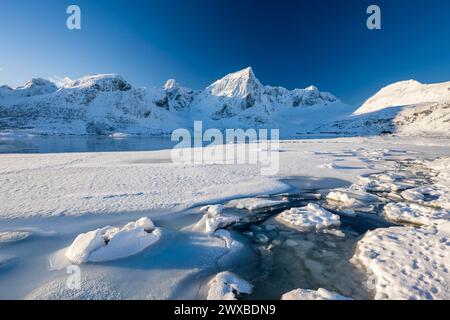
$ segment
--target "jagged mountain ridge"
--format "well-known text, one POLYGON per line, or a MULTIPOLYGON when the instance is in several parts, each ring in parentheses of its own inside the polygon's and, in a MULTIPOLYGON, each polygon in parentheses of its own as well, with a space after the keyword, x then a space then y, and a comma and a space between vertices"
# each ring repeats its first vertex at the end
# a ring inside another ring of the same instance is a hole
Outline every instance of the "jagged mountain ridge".
POLYGON ((312 114, 310 108, 319 109, 323 108, 338 109, 343 105, 333 94, 321 92, 315 87, 290 91, 281 87, 262 86, 250 67, 218 79, 204 90, 198 91, 182 87, 173 79, 167 81, 163 88, 135 88, 118 74, 86 76, 76 80, 66 79, 64 83, 58 87, 52 82, 44 79, 33 79, 24 86, 13 89, 6 86, 0 87, 0 130, 11 129, 27 130, 39 134, 108 134, 116 132, 124 132, 132 134, 166 134, 177 128, 184 127, 191 128, 194 120, 203 120, 205 127, 228 128, 275 127, 285 126, 287 131, 293 130, 312 114), (288 128, 283 120, 284 114, 290 115, 288 128))

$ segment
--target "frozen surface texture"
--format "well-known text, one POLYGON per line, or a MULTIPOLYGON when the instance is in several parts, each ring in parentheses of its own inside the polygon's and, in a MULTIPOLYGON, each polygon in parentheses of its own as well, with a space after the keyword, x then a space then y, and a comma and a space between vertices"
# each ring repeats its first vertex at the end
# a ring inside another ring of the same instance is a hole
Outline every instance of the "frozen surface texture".
POLYGON ((450 237, 448 223, 440 228, 393 227, 384 229, 378 229, 367 233, 359 243, 352 261, 366 270, 368 276, 367 283, 368 288, 374 292, 375 299, 450 299, 450 275, 449 271, 450 261, 450 237))
POLYGON ((338 215, 333 214, 314 203, 311 203, 306 206, 299 208, 294 208, 285 211, 278 215, 276 218, 277 221, 290 227, 297 229, 301 231, 308 231, 313 230, 320 231, 324 229, 336 227, 340 226, 340 219, 338 215))

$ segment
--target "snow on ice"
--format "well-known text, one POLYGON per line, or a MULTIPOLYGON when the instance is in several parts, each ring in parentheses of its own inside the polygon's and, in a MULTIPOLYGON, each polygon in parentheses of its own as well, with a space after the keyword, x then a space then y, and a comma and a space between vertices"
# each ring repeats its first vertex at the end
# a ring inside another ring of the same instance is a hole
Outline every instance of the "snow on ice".
POLYGON ((299 208, 292 208, 281 213, 276 217, 276 221, 277 221, 290 227, 296 229, 300 231, 309 231, 313 230, 320 231, 324 229, 336 227, 340 227, 340 218, 337 214, 333 214, 314 203, 311 203, 306 206, 299 208))
POLYGON ((285 204, 289 201, 285 200, 274 200, 262 198, 243 198, 245 199, 240 199, 232 200, 226 203, 227 208, 228 207, 234 207, 238 209, 245 209, 250 211, 265 208, 277 206, 281 204, 285 204))
POLYGON ((73 263, 80 264, 90 261, 95 262, 115 260, 136 254, 142 251, 159 240, 161 234, 161 230, 153 225, 150 219, 144 217, 135 222, 131 222, 121 228, 113 227, 106 227, 78 235, 64 255, 73 263))
POLYGON ((383 210, 383 213, 386 218, 391 221, 401 223, 408 223, 420 225, 426 225, 431 226, 437 224, 443 223, 450 220, 450 212, 446 210, 437 209, 437 208, 428 207, 413 203, 395 202, 397 203, 390 203, 385 206, 383 210))
POLYGON ((237 275, 231 272, 226 271, 218 274, 209 282, 209 289, 207 299, 210 300, 236 300, 236 296, 242 294, 251 294, 253 287, 251 284, 237 276, 237 275))
POLYGON ((368 232, 358 243, 352 262, 366 271, 368 276, 367 283, 368 289, 373 290, 375 299, 450 299, 450 293, 449 287, 450 281, 449 267, 450 263, 450 234, 447 222, 446 227, 438 228, 395 227, 378 229, 368 232))

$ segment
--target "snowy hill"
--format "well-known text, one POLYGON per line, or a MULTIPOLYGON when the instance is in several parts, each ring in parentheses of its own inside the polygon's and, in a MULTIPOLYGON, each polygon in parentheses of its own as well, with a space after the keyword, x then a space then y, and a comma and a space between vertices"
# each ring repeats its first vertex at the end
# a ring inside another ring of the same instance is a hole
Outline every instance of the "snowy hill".
POLYGON ((415 105, 423 103, 441 102, 450 100, 450 82, 431 84, 423 84, 414 80, 410 80, 406 81, 401 81, 385 87, 365 102, 359 109, 355 111, 355 114, 362 114, 377 111, 389 107, 405 106, 410 105, 415 105))
POLYGON ((416 136, 420 135, 435 136, 450 136, 450 82, 431 84, 422 84, 414 80, 411 80, 394 83, 382 89, 372 97, 368 99, 365 103, 350 116, 339 121, 320 127, 318 131, 329 131, 337 133, 343 133, 351 135, 374 135, 386 133, 393 133, 401 135, 411 135, 416 136))
POLYGON ((6 86, 0 87, 0 130, 25 130, 38 134, 108 134, 116 132, 123 132, 133 134, 169 134, 173 129, 183 127, 191 128, 194 120, 203 120, 204 127, 225 128, 251 128, 255 127, 276 128, 282 127, 285 134, 293 133, 301 126, 306 127, 317 124, 319 111, 325 109, 330 110, 330 114, 341 114, 346 108, 333 94, 320 92, 315 86, 290 91, 281 87, 263 86, 254 74, 251 68, 246 69, 230 74, 208 86, 205 90, 197 91, 180 86, 174 79, 168 80, 162 88, 135 88, 119 75, 113 74, 86 76, 76 80, 65 79, 59 87, 47 80, 33 79, 24 86, 13 89, 6 86))

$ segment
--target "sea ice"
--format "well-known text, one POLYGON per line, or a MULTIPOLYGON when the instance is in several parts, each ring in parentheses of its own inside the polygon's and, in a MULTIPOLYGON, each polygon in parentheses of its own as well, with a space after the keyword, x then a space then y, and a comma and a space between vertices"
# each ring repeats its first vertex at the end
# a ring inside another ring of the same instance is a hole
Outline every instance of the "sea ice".
POLYGON ((445 158, 440 158, 436 159, 433 161, 425 161, 425 165, 431 169, 436 172, 436 176, 440 183, 445 184, 450 187, 450 157, 443 157, 445 158))
POLYGON ((297 289, 293 290, 282 295, 281 299, 284 300, 353 300, 352 298, 346 297, 341 295, 334 292, 331 292, 322 288, 317 289, 319 290, 297 289))
POLYGON ((361 176, 357 186, 361 186, 363 188, 368 191, 385 192, 392 192, 405 190, 409 188, 414 187, 414 184, 402 182, 404 177, 397 175, 393 173, 382 173, 378 174, 372 174, 365 176, 361 176))
POLYGON ((435 207, 450 210, 450 189, 442 185, 433 185, 431 186, 424 186, 416 188, 403 191, 401 195, 404 199, 414 203, 417 203, 422 205, 435 207))
POLYGON ((273 207, 282 204, 289 202, 286 200, 274 200, 262 198, 245 198, 243 199, 238 199, 229 201, 226 205, 228 207, 234 207, 238 209, 246 209, 250 211, 269 207, 273 207))
POLYGON ((337 215, 331 213, 318 205, 310 202, 307 206, 299 208, 292 208, 281 213, 276 217, 276 220, 281 223, 300 231, 308 231, 313 230, 320 231, 320 230, 334 227, 338 227, 340 224, 340 217, 337 215))
POLYGON ((150 219, 144 217, 135 222, 131 222, 121 228, 113 227, 109 226, 78 235, 64 255, 72 262, 78 264, 84 263, 90 261, 95 262, 115 260, 136 254, 142 251, 159 240, 162 232, 159 228, 155 228, 150 219))
POLYGON ((430 225, 428 226, 439 224, 450 220, 450 212, 420 205, 413 203, 396 202, 387 204, 384 208, 383 213, 386 218, 391 221, 401 223, 410 223, 420 225, 430 225))
POLYGON ((337 191, 331 191, 326 197, 327 200, 338 202, 348 207, 350 207, 354 206, 357 202, 357 200, 353 198, 352 198, 346 193, 341 192, 337 191))
POLYGON ((199 209, 202 212, 204 212, 204 214, 200 221, 195 224, 192 228, 193 231, 196 231, 208 233, 212 233, 218 229, 223 228, 230 225, 235 223, 239 220, 238 217, 222 215, 223 209, 223 205, 208 205, 210 206, 205 206, 199 209))
POLYGON ((252 292, 253 286, 249 283, 231 272, 226 271, 217 274, 209 283, 209 289, 207 297, 207 300, 236 300, 236 295, 243 294, 249 294, 252 292))
POLYGON ((360 266, 366 271, 368 277, 367 282, 367 288, 374 291, 376 299, 396 299, 400 300, 413 299, 441 299, 448 300, 450 296, 449 284, 450 280, 449 268, 450 264, 450 231, 448 227, 450 223, 446 223, 432 228, 399 227, 383 228, 368 232, 358 243, 355 254, 351 260, 355 265, 360 266))

